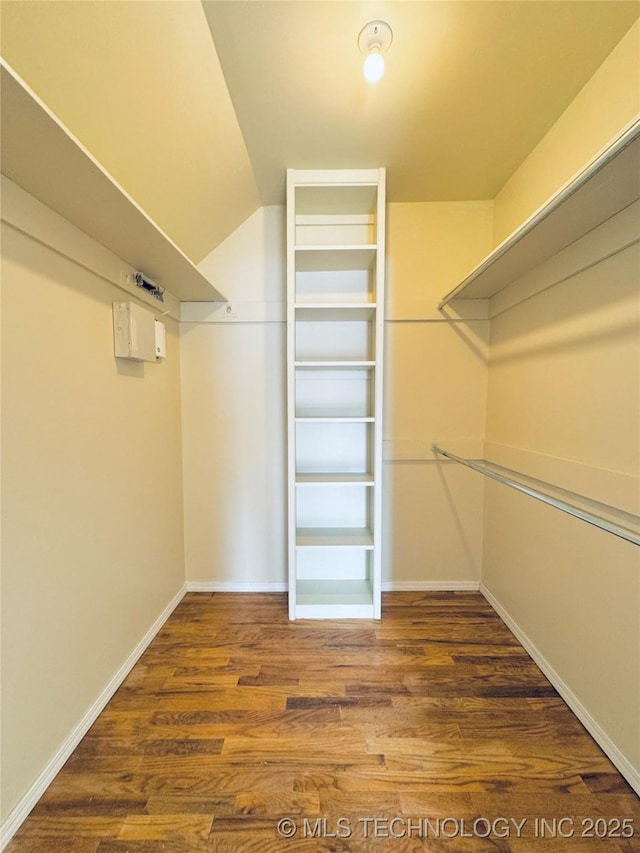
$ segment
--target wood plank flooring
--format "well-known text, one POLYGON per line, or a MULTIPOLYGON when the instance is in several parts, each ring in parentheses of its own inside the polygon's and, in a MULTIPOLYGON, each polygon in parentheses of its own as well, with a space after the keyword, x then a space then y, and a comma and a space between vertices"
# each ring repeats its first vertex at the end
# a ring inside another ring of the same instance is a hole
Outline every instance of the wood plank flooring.
POLYGON ((628 853, 640 850, 640 801, 479 593, 388 593, 383 598, 383 621, 289 622, 284 594, 187 594, 8 846, 6 853, 148 853, 311 851, 435 851, 442 853, 601 851, 628 853))

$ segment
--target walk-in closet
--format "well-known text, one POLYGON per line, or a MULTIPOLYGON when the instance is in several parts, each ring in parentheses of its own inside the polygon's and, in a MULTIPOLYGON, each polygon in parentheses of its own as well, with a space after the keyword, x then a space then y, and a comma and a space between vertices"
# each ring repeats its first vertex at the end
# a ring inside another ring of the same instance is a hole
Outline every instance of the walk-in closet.
POLYGON ((390 2, 279 0, 0 0, 2 425, 2 704, 0 848, 7 853, 119 853, 403 849, 632 852, 640 836, 640 6, 639 0, 425 0, 390 2))

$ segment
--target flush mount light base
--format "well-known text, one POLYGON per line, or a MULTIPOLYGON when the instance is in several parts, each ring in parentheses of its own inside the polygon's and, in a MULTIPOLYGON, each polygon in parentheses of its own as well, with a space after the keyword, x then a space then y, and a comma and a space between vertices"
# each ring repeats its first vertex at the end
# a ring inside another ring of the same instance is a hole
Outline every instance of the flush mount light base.
POLYGON ((364 76, 370 82, 374 83, 380 80, 384 73, 385 65, 383 54, 390 46, 393 36, 392 31, 388 24, 381 20, 375 20, 366 24, 359 33, 358 40, 359 49, 366 57, 363 67, 364 76))
POLYGON ((377 47, 379 53, 384 53, 390 46, 393 38, 393 34, 391 28, 385 21, 379 20, 375 20, 366 24, 359 33, 358 40, 358 46, 361 52, 365 55, 369 55, 373 49, 377 47))

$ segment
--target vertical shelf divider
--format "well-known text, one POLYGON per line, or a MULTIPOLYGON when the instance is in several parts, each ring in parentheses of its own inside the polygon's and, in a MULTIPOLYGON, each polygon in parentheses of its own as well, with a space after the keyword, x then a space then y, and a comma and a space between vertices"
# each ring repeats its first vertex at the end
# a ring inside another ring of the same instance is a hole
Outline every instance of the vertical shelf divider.
POLYGON ((288 564, 290 618, 381 618, 381 521, 385 220, 385 169, 359 170, 287 170, 287 296, 288 564))

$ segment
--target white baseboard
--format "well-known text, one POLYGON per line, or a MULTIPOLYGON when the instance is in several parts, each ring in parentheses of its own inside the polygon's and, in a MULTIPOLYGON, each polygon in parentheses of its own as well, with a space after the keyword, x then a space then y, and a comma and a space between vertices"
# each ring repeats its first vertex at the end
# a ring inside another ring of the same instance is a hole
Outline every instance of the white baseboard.
POLYGON ((558 692, 563 699, 605 753, 635 791, 640 795, 640 772, 634 768, 548 661, 517 623, 511 617, 506 610, 485 585, 481 583, 480 591, 519 641, 558 692))
MULTIPOLYGON (((187 592, 254 592, 279 593, 288 591, 288 584, 284 582, 244 582, 222 581, 186 581, 186 588, 187 592)), ((381 585, 382 591, 478 591, 480 587, 480 581, 383 581, 381 585)))
POLYGON ((80 720, 0 827, 0 850, 4 849, 72 753, 166 621, 183 597, 186 590, 184 585, 167 605, 80 720))
POLYGON ((186 588, 187 592, 250 592, 279 593, 287 591, 288 587, 287 582, 246 582, 224 581, 186 581, 186 588))
POLYGON ((479 591, 480 587, 480 581, 383 581, 381 585, 382 591, 435 591, 451 592, 460 591, 479 591))

